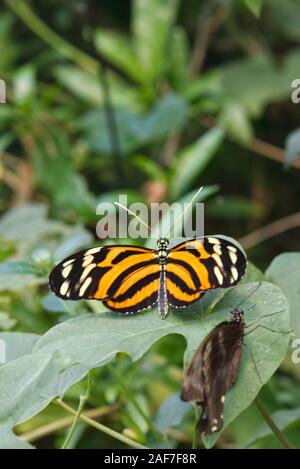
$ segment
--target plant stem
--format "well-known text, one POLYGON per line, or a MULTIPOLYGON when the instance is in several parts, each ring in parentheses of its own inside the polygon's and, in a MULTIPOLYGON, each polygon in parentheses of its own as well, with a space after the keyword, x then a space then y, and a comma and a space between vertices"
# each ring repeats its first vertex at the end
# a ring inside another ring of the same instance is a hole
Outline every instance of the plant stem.
MULTIPOLYGON (((148 448, 129 438, 119 433, 88 417, 84 415, 80 415, 80 420, 81 420, 87 423, 91 426, 117 440, 133 448, 138 449, 148 449, 148 448)), ((77 411, 68 405, 61 399, 57 399, 55 402, 71 414, 76 415, 77 411)))
MULTIPOLYGON (((73 416, 68 416, 51 422, 34 429, 28 432, 21 434, 20 437, 23 440, 30 443, 31 442, 37 441, 47 436, 72 425, 74 419, 73 416)), ((111 407, 109 406, 100 407, 86 411, 83 415, 95 419, 113 413, 119 408, 119 404, 111 407)))
POLYGON ((257 408, 274 434, 284 447, 288 449, 296 449, 295 447, 280 430, 266 409, 263 405, 260 399, 257 397, 254 401, 256 405, 257 408))
POLYGON ((198 414, 198 410, 199 409, 195 408, 194 413, 194 425, 192 443, 192 449, 198 449, 198 421, 199 417, 198 414))
POLYGON ((61 449, 67 449, 70 441, 74 433, 79 421, 82 412, 85 404, 88 399, 90 394, 91 382, 90 372, 88 372, 87 377, 88 382, 86 391, 84 395, 80 395, 80 399, 77 411, 75 417, 75 418, 63 444, 62 443, 61 449))
POLYGON ((14 11, 17 16, 19 16, 29 29, 33 31, 34 33, 58 52, 71 60, 87 71, 95 75, 100 71, 99 62, 61 37, 57 33, 47 26, 36 14, 31 8, 27 2, 26 3, 22 0, 5 0, 10 9, 14 11))

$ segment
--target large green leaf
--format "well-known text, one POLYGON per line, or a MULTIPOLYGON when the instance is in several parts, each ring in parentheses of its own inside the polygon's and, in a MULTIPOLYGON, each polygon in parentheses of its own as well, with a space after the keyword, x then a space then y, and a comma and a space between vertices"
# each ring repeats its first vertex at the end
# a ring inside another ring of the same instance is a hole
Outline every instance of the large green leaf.
POLYGON ((0 340, 5 346, 5 362, 7 363, 17 359, 18 358, 31 353, 34 345, 40 337, 36 334, 16 332, 0 332, 0 340))
POLYGON ((300 332, 300 316, 299 312, 300 296, 300 291, 299 287, 300 283, 300 253, 294 252, 288 252, 275 257, 266 272, 266 278, 279 286, 286 296, 289 302, 290 308, 290 323, 293 330, 294 330, 297 336, 300 332))
POLYGON ((169 185, 169 195, 172 200, 176 200, 184 194, 190 187, 190 186, 201 173, 203 171, 218 149, 222 141, 224 134, 223 130, 219 128, 215 128, 208 131, 195 142, 181 151, 174 162, 172 169, 172 174, 169 185))
MULTIPOLYGON (((214 313, 207 316, 199 313, 200 305, 196 304, 193 309, 171 311, 167 319, 163 322, 155 309, 135 316, 121 317, 108 312, 98 316, 90 315, 68 320, 49 330, 34 346, 32 354, 18 359, 0 368, 0 420, 13 426, 33 416, 43 408, 57 395, 62 395, 68 387, 82 378, 88 369, 105 364, 112 360, 118 352, 124 352, 130 355, 133 360, 137 360, 159 339, 171 333, 184 335, 187 341, 185 363, 189 358, 194 350, 213 327, 221 321, 229 318, 231 308, 243 303, 243 308, 247 311, 250 307, 256 306, 247 312, 246 319, 248 323, 261 318, 263 315, 281 311, 279 314, 262 318, 260 322, 273 329, 286 331, 288 323, 288 304, 280 290, 271 284, 255 282, 238 286, 225 295, 215 308, 214 313)), ((247 335, 246 342, 248 346, 244 348, 240 373, 237 383, 228 395, 225 404, 225 419, 224 428, 252 402, 262 386, 280 365, 288 345, 289 336, 259 327, 251 334, 247 335), (249 349, 249 345, 255 358, 256 368, 254 367, 249 349), (260 380, 255 370, 259 370, 260 380)), ((205 442, 208 447, 214 444, 217 435, 205 442)))

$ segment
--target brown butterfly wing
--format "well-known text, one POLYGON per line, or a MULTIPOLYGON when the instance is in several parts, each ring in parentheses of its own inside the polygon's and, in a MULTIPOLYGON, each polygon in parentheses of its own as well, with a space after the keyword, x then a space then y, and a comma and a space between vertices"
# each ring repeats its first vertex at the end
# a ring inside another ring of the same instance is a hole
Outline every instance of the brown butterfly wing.
POLYGON ((203 410, 198 426, 201 433, 210 434, 220 430, 223 424, 223 413, 225 396, 228 391, 233 385, 236 379, 239 368, 241 355, 241 347, 243 342, 244 324, 229 321, 221 323, 212 330, 202 343, 195 353, 187 370, 183 383, 183 388, 182 397, 186 400, 196 400, 203 410))

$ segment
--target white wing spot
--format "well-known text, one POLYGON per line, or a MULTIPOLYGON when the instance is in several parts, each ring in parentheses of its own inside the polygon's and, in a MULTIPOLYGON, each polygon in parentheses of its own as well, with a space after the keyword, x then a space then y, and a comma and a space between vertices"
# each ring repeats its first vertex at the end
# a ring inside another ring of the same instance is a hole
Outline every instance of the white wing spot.
POLYGON ((81 287, 79 292, 79 296, 83 296, 88 287, 92 281, 92 277, 88 277, 85 281, 81 287))
POLYGON ((214 269, 214 273, 220 285, 224 284, 223 283, 223 276, 218 266, 215 266, 214 269))
POLYGON ((85 256, 83 260, 82 266, 83 268, 87 266, 94 260, 94 256, 92 255, 85 255, 85 256))
POLYGON ((220 244, 220 242, 217 238, 211 237, 206 238, 208 239, 209 243, 214 244, 220 244))
POLYGON ((62 276, 66 279, 69 275, 73 267, 72 265, 69 265, 65 267, 64 268, 62 271, 62 276))
POLYGON ((238 272, 236 268, 237 267, 231 267, 231 272, 232 276, 235 281, 238 279, 238 272))
POLYGON ((70 282, 66 281, 61 285, 60 292, 61 295, 66 295, 67 292, 69 288, 69 283, 70 282))
POLYGON ((237 248, 233 247, 235 246, 228 246, 230 245, 227 246, 228 250, 229 250, 234 253, 238 252, 237 251, 237 248))
POLYGON ((214 244, 213 247, 214 253, 215 253, 220 256, 222 255, 222 250, 220 245, 214 244))
POLYGON ((98 253, 102 248, 102 247, 103 246, 99 247, 92 248, 86 251, 85 257, 86 256, 98 253))
POLYGON ((90 264, 84 269, 79 281, 81 282, 79 283, 82 283, 88 275, 92 269, 95 269, 93 268, 97 266, 95 265, 97 264, 94 263, 90 264))
POLYGON ((215 252, 212 256, 212 257, 220 268, 223 268, 223 263, 221 258, 220 255, 219 255, 216 253, 215 252))
POLYGON ((225 398, 224 394, 221 398, 221 402, 224 403, 225 399, 225 398))
POLYGON ((63 267, 65 267, 74 262, 75 259, 73 258, 63 263, 63 267))
POLYGON ((211 428, 211 429, 212 432, 216 432, 218 429, 219 428, 215 425, 214 424, 211 428))
POLYGON ((230 250, 229 252, 229 256, 232 263, 235 264, 236 264, 237 260, 237 256, 235 252, 234 254, 234 252, 230 250))

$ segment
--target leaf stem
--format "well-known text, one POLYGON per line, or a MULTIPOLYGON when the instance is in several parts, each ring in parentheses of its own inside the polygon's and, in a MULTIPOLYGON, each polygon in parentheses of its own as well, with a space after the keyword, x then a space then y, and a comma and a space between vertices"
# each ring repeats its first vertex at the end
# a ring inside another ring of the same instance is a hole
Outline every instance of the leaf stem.
POLYGON ((266 409, 263 405, 261 401, 257 396, 254 401, 256 405, 257 408, 274 434, 284 447, 288 449, 296 449, 295 447, 287 438, 281 431, 276 424, 266 409))
MULTIPOLYGON (((81 414, 80 419, 96 429, 121 442, 130 447, 137 449, 148 449, 148 448, 133 440, 109 428, 98 422, 97 422, 83 414, 81 414)), ((76 415, 77 411, 67 404, 61 399, 57 399, 55 402, 71 414, 76 415)))
POLYGON ((84 395, 80 395, 80 399, 77 411, 74 420, 70 429, 61 447, 61 449, 67 449, 70 441, 72 437, 79 422, 81 414, 83 410, 84 406, 90 395, 91 383, 90 370, 87 375, 87 387, 86 391, 84 395))
POLYGON ((198 410, 196 407, 194 410, 194 424, 192 442, 192 449, 198 449, 198 422, 199 418, 198 414, 198 410))

